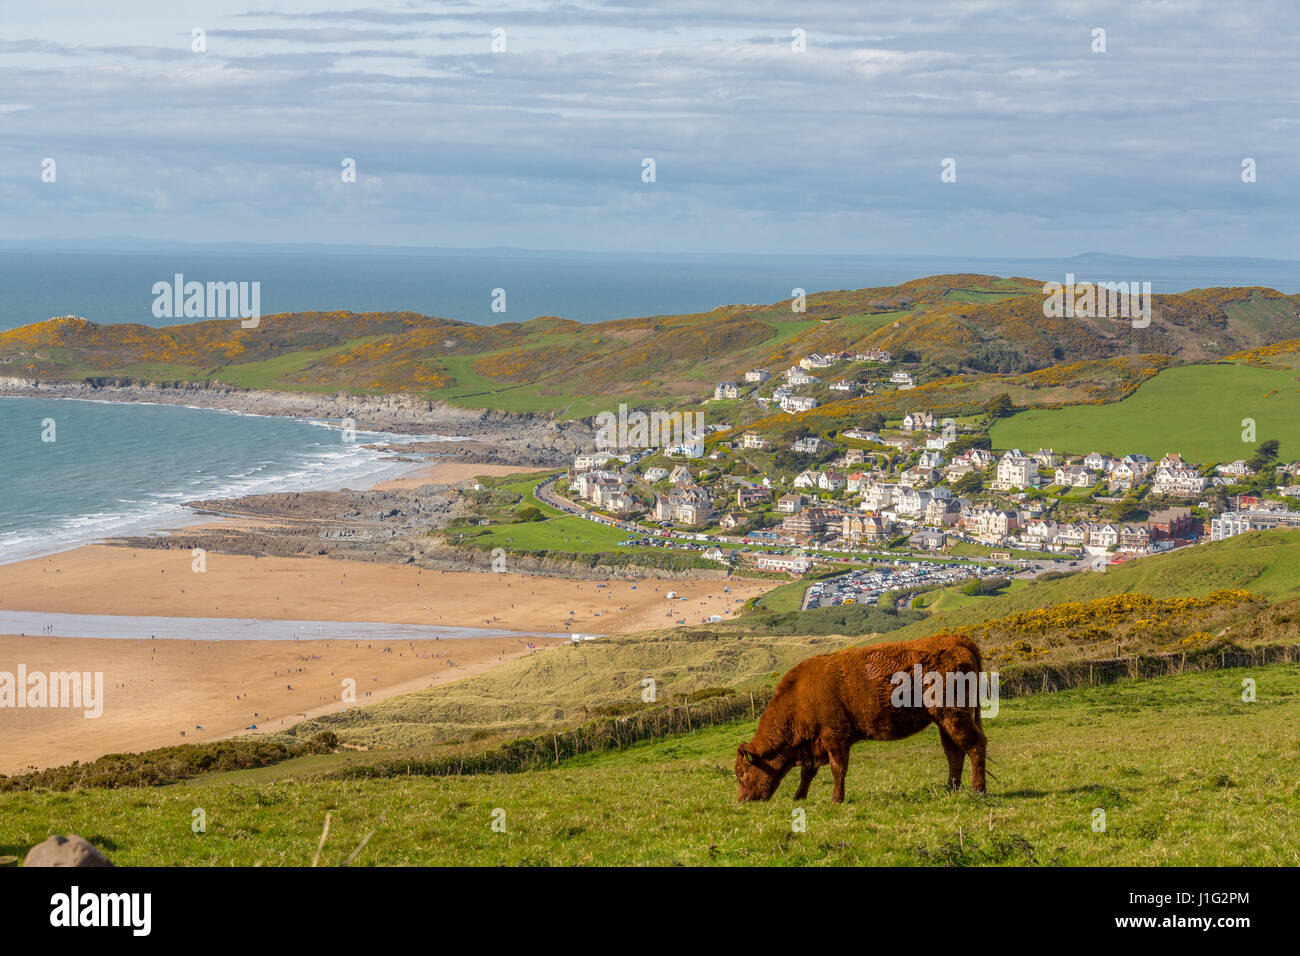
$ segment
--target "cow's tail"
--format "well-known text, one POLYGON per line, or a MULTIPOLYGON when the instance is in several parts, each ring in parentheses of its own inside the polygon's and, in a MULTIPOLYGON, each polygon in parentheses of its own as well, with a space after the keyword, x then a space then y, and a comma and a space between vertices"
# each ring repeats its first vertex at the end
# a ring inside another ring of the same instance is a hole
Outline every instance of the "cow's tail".
MULTIPOLYGON (((983 660, 981 652, 977 645, 972 641, 972 645, 977 675, 977 688, 979 684, 979 676, 983 674, 983 660)), ((982 717, 982 706, 977 694, 976 706, 974 708, 974 722, 981 735, 985 735, 982 717)), ((985 772, 990 779, 997 780, 988 764, 992 762, 992 757, 985 752, 985 772)))
POLYGON ((983 732, 982 716, 981 712, 982 708, 979 693, 981 678, 984 672, 982 653, 977 645, 971 640, 971 649, 973 654, 976 677, 976 698, 974 710, 974 721, 977 727, 983 732))

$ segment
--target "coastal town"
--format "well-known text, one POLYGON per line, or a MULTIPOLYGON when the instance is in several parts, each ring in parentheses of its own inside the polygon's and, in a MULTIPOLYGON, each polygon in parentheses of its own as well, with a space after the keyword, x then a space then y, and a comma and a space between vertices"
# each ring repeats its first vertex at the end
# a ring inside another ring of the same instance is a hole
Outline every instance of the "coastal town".
POLYGON ((1255 530, 1300 526, 1300 463, 1278 462, 1276 441, 1245 446, 1250 455, 1226 462, 1193 463, 1174 450, 1157 459, 1139 452, 1063 454, 1050 449, 994 448, 987 432, 1007 402, 993 402, 986 415, 951 419, 923 407, 819 435, 798 424, 798 414, 818 406, 813 371, 830 372, 829 388, 855 395, 913 388, 912 375, 894 368, 889 352, 811 354, 780 374, 750 368, 736 381, 717 382, 711 403, 732 407, 744 400, 781 409, 788 421, 787 438, 716 421, 668 446, 613 448, 577 456, 564 476, 540 486, 557 506, 630 531, 629 544, 697 550, 704 559, 729 566, 802 576, 828 564, 862 560, 945 560, 967 578, 1000 563, 1010 573, 1029 574, 1062 564, 1100 569, 1134 558, 1255 530), (867 366, 869 374, 852 375, 853 366, 867 366))

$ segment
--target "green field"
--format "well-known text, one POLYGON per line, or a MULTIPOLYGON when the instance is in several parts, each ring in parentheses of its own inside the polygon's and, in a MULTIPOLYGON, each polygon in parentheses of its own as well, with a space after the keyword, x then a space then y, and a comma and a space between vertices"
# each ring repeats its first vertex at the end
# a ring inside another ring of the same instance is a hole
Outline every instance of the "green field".
POLYGON ((486 528, 472 539, 475 546, 488 549, 500 547, 510 550, 525 551, 552 551, 566 553, 629 553, 637 550, 617 543, 628 539, 628 532, 575 516, 564 516, 541 521, 497 525, 486 528))
POLYGON ((1028 451, 1046 447, 1062 453, 1081 454, 1097 451, 1117 455, 1141 453, 1157 459, 1169 452, 1177 452, 1190 461, 1206 463, 1249 458, 1257 442, 1276 437, 1281 443, 1280 455, 1283 462, 1300 456, 1300 389, 1294 372, 1244 364, 1178 366, 1160 372, 1123 401, 1102 405, 1078 405, 1055 409, 1031 409, 998 421, 990 432, 995 449, 1018 448, 1028 451), (1255 421, 1255 440, 1243 441, 1243 420, 1249 418, 1255 421))
POLYGON ((1283 664, 1114 684, 1002 701, 999 716, 985 719, 992 774, 987 797, 945 791, 946 767, 934 728, 902 742, 857 744, 852 753, 845 804, 831 804, 829 772, 819 775, 808 798, 796 806, 790 779, 770 803, 739 804, 732 769, 737 742, 753 733, 753 721, 729 724, 534 771, 479 776, 345 780, 318 776, 332 765, 330 758, 311 758, 151 789, 0 794, 0 854, 20 855, 52 833, 81 832, 122 865, 310 865, 328 812, 332 818, 320 865, 339 865, 356 851, 353 865, 1207 865, 1300 866, 1300 753, 1293 740, 1300 717, 1300 666, 1283 664), (1241 702, 1242 677, 1258 681, 1258 701, 1241 702), (206 814, 207 833, 190 832, 194 809, 206 814), (796 807, 805 813, 805 831, 791 830, 796 807), (1105 831, 1094 829, 1097 809, 1105 812, 1105 831))

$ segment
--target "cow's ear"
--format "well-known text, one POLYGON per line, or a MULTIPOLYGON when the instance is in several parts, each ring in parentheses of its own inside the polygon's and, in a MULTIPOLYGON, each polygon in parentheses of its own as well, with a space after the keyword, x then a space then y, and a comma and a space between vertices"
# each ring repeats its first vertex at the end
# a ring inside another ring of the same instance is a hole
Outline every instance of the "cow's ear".
POLYGON ((754 761, 756 756, 752 750, 748 749, 746 744, 742 743, 738 748, 738 755, 742 756, 748 762, 752 764, 754 761))

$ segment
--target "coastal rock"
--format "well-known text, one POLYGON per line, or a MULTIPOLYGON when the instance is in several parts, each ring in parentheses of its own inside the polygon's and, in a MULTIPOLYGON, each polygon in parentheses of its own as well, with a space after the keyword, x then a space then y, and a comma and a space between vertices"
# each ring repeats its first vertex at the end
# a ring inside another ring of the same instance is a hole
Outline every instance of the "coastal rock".
POLYGON ((29 851, 23 865, 27 867, 112 867, 112 862, 83 837, 76 835, 63 836, 56 835, 35 846, 29 851))

